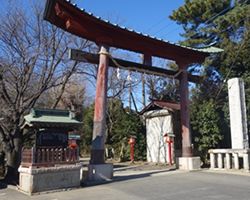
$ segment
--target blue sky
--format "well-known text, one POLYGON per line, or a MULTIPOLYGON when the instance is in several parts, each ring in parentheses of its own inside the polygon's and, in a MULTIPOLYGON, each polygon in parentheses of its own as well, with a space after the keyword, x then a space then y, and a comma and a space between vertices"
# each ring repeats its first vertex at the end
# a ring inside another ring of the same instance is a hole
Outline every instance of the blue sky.
POLYGON ((170 20, 168 16, 171 15, 172 11, 184 4, 184 0, 159 0, 155 1, 151 0, 109 0, 105 1, 95 0, 76 0, 77 6, 83 8, 92 13, 110 21, 136 30, 144 33, 162 38, 170 41, 175 42, 181 39, 179 35, 181 31, 181 27, 174 22, 170 20))
MULTIPOLYGON (((156 1, 148 0, 109 0, 105 1, 97 0, 75 0, 74 2, 81 8, 85 9, 86 11, 91 12, 95 15, 111 21, 125 27, 133 29, 137 31, 164 39, 173 42, 177 42, 182 38, 178 35, 182 30, 181 26, 178 25, 174 22, 169 19, 169 15, 176 9, 184 4, 184 0, 160 0, 156 1)), ((35 1, 36 0, 0 0, 1 2, 0 13, 5 13, 9 10, 7 6, 9 1, 15 6, 20 6, 21 3, 25 7, 27 12, 29 12, 30 8, 35 1)), ((138 104, 139 109, 141 109, 140 100, 141 99, 140 88, 137 88, 135 94, 134 94, 138 104)), ((94 90, 91 86, 88 90, 88 95, 94 95, 94 90)), ((45 5, 45 0, 42 0, 44 3, 45 5)))
MULTIPOLYGON (((128 28, 131 28, 137 31, 164 39, 172 42, 176 42, 182 38, 178 35, 182 30, 181 26, 177 25, 176 23, 169 19, 169 15, 171 15, 172 11, 178 8, 184 4, 184 0, 159 0, 155 1, 151 0, 109 0, 105 1, 97 0, 74 0, 78 7, 82 8, 96 15, 109 20, 114 23, 117 23, 128 28)), ((28 13, 35 0, 0 0, 1 2, 0 13, 8 12, 8 8, 6 6, 10 1, 13 6, 20 6, 20 4, 24 5, 28 13)), ((45 5, 45 0, 42 0, 44 3, 45 5)))
MULTIPOLYGON (((95 0, 75 0, 76 4, 81 8, 85 9, 85 10, 110 21, 126 27, 131 28, 137 31, 171 41, 172 42, 176 42, 182 38, 178 35, 182 30, 181 26, 178 25, 174 22, 169 19, 169 15, 176 9, 184 4, 184 0, 160 0, 156 1, 148 0, 109 0, 105 1, 95 0)), ((141 99, 141 95, 140 93, 141 89, 140 86, 134 90, 138 92, 134 93, 139 110, 142 109, 141 99)), ((127 103, 125 100, 125 106, 127 103)))

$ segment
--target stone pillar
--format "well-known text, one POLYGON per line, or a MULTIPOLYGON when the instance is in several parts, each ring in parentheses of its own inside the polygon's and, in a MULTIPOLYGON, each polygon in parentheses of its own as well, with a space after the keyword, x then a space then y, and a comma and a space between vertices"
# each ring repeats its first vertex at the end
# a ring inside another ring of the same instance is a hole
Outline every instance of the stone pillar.
POLYGON ((249 153, 247 152, 248 153, 244 153, 243 156, 243 164, 244 170, 249 171, 250 167, 249 162, 249 153))
POLYGON ((249 148, 248 140, 247 121, 245 98, 244 83, 242 79, 238 78, 234 78, 229 80, 228 81, 229 105, 230 115, 231 138, 232 145, 232 149, 244 149, 249 148))
POLYGON ((214 153, 210 153, 210 168, 213 169, 215 168, 215 154, 214 153))
POLYGON ((230 153, 226 153, 226 161, 225 168, 227 169, 231 169, 231 162, 230 153))
POLYGON ((238 153, 233 153, 234 161, 234 167, 235 169, 239 169, 239 158, 238 153))
POLYGON ((218 168, 221 169, 223 168, 223 158, 222 153, 218 153, 217 159, 218 159, 217 163, 218 161, 218 168))

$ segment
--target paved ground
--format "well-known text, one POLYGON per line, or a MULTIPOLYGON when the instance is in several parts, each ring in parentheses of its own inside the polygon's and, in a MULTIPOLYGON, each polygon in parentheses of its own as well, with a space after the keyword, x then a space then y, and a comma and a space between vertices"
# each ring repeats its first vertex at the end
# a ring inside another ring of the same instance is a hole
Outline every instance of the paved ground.
POLYGON ((133 167, 118 168, 115 173, 115 177, 113 182, 106 184, 95 186, 84 187, 72 190, 45 194, 37 195, 30 197, 10 188, 6 189, 0 189, 0 200, 26 200, 30 199, 39 200, 89 200, 126 200, 130 199, 135 200, 159 200, 163 199, 170 200, 214 200, 218 199, 223 200, 250 200, 250 176, 235 175, 219 173, 213 173, 208 171, 188 172, 184 172, 172 170, 166 170, 162 168, 155 169, 132 166, 133 167))

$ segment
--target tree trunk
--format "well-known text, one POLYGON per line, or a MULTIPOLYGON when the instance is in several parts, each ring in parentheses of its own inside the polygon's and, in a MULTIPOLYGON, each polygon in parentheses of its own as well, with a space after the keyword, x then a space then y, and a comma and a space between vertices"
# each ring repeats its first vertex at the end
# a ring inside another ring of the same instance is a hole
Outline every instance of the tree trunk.
POLYGON ((14 148, 11 150, 4 151, 7 159, 7 164, 6 162, 7 168, 7 172, 5 178, 5 182, 9 183, 10 184, 14 184, 14 185, 18 184, 19 177, 18 168, 21 162, 21 147, 22 149, 21 142, 21 138, 19 137, 17 137, 13 139, 14 148))
POLYGON ((124 162, 124 157, 125 157, 124 153, 125 149, 125 145, 123 141, 121 144, 121 147, 119 157, 119 162, 124 162))

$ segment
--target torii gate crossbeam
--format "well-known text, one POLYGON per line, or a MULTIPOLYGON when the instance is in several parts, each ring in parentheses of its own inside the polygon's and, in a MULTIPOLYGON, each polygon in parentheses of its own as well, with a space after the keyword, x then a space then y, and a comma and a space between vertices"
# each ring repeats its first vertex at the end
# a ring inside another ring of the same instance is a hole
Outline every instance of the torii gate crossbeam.
MULTIPOLYGON (((143 64, 129 61, 112 57, 112 58, 113 59, 109 58, 109 66, 116 68, 121 68, 125 70, 133 71, 148 74, 165 77, 177 79, 180 79, 180 71, 176 71, 165 69, 159 67, 148 65, 143 64)), ((74 49, 70 49, 69 57, 72 61, 73 60, 95 64, 99 64, 99 55, 79 50, 74 49)), ((197 83, 201 83, 202 81, 202 77, 196 75, 188 74, 188 81, 190 82, 197 83)))

